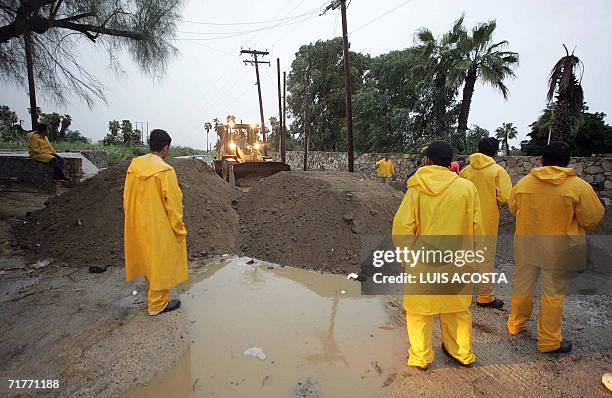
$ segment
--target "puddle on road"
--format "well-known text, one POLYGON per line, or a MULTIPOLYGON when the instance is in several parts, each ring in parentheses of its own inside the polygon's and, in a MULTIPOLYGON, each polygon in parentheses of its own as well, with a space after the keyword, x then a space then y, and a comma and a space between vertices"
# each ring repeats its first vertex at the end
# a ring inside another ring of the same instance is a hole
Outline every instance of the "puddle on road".
POLYGON ((176 366, 147 385, 128 392, 127 397, 260 397, 361 397, 384 396, 390 389, 381 387, 389 375, 403 367, 407 343, 403 327, 394 323, 381 297, 361 296, 358 282, 346 280, 346 276, 325 274, 287 267, 274 267, 258 261, 253 265, 246 265, 247 258, 231 258, 221 265, 211 266, 202 274, 193 278, 196 282, 181 297, 184 311, 191 321, 191 345, 176 366), (266 355, 264 360, 242 354, 249 347, 260 347, 266 355))

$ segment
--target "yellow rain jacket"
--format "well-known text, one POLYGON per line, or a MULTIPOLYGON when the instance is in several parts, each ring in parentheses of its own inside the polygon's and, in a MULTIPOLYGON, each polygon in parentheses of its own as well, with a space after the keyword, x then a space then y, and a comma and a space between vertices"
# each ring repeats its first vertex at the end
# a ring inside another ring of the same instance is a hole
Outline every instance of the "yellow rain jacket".
POLYGON ((590 184, 576 176, 573 169, 555 166, 547 166, 532 169, 530 174, 521 179, 513 189, 508 203, 511 212, 516 215, 515 255, 517 262, 548 269, 571 266, 566 260, 564 265, 560 260, 574 249, 577 256, 585 256, 568 259, 575 262, 576 271, 585 265, 586 253, 578 252, 577 247, 586 247, 585 231, 595 228, 604 215, 604 208, 590 184))
POLYGON ((484 231, 487 236, 497 235, 498 231, 499 217, 499 207, 503 204, 507 202, 512 188, 512 183, 508 174, 505 169, 497 164, 493 158, 481 153, 475 153, 469 156, 469 160, 470 164, 460 172, 460 176, 469 180, 476 186, 480 202, 484 231))
POLYGON ((376 162, 376 166, 378 169, 378 176, 381 177, 391 177, 394 173, 394 167, 393 163, 389 160, 388 160, 383 159, 376 162))
MULTIPOLYGON (((474 184, 444 167, 432 165, 421 167, 408 181, 408 190, 395 216, 393 223, 393 236, 396 244, 402 241, 401 237, 412 236, 430 236, 434 235, 447 236, 465 236, 482 235, 483 231, 478 194, 474 184)), ((406 311, 422 315, 431 315, 439 313, 448 313, 464 311, 468 309, 471 303, 472 295, 404 295, 404 306, 406 311)))
POLYGON ((508 203, 511 212, 516 215, 516 235, 584 235, 586 230, 590 230, 597 226, 604 214, 604 209, 600 201, 590 184, 576 176, 573 169, 555 166, 547 166, 532 169, 530 173, 519 181, 513 189, 508 203))
POLYGON ((139 276, 145 276, 149 283, 149 289, 158 291, 170 289, 188 279, 186 244, 187 232, 183 220, 182 195, 174 169, 156 155, 148 154, 133 159, 128 169, 124 190, 125 234, 124 247, 125 251, 126 279, 129 281, 139 276))
POLYGON ((38 161, 46 163, 50 162, 53 158, 53 154, 56 153, 52 145, 49 141, 47 136, 40 136, 36 131, 32 131, 26 135, 27 139, 28 150, 30 157, 38 161))

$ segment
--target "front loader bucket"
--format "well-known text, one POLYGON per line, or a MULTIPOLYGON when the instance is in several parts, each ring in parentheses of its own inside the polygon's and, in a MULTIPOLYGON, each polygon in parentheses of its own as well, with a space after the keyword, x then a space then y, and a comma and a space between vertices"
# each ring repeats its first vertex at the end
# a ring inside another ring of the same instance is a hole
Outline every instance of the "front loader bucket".
POLYGON ((233 177, 236 186, 251 186, 256 180, 267 177, 282 171, 290 171, 290 166, 281 162, 265 161, 263 162, 251 162, 237 163, 232 165, 233 177))

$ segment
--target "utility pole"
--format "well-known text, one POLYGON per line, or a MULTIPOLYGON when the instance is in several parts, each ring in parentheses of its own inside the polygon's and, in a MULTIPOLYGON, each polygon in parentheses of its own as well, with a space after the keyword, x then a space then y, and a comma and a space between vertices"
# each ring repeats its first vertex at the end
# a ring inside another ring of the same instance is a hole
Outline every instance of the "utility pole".
POLYGON ((267 155, 267 143, 265 127, 265 120, 264 118, 261 88, 259 71, 258 64, 266 64, 270 65, 270 61, 259 61, 257 56, 265 56, 270 53, 266 51, 250 50, 241 50, 240 54, 249 54, 254 58, 251 60, 244 60, 243 62, 246 64, 254 64, 255 66, 256 75, 258 91, 260 113, 260 117, 261 127, 264 149, 264 155, 267 155))
POLYGON ((330 9, 336 10, 340 5, 342 21, 343 45, 344 73, 345 82, 346 100, 347 135, 347 168, 348 172, 354 172, 353 134, 352 105, 352 87, 350 75, 350 60, 347 28, 346 5, 346 0, 333 0, 325 9, 321 15, 325 14, 330 9))
POLYGON ((307 76, 307 71, 304 74, 304 86, 305 90, 304 95, 304 157, 303 170, 307 172, 308 166, 308 144, 310 128, 309 111, 309 76, 307 76))
POLYGON ((286 164, 286 142, 287 138, 286 117, 286 73, 284 70, 283 75, 283 103, 282 124, 283 128, 282 129, 282 135, 281 158, 281 162, 286 164))
POLYGON ((38 122, 38 117, 36 101, 36 94, 34 78, 33 65, 33 54, 31 40, 31 33, 29 31, 23 34, 25 48, 26 64, 27 69, 28 85, 30 104, 30 109, 32 130, 35 130, 38 122))
POLYGON ((283 127, 282 103, 281 100, 281 90, 280 67, 280 60, 281 59, 277 58, 277 72, 278 94, 278 101, 279 119, 279 123, 277 133, 277 151, 282 151, 283 139, 282 135, 283 127))

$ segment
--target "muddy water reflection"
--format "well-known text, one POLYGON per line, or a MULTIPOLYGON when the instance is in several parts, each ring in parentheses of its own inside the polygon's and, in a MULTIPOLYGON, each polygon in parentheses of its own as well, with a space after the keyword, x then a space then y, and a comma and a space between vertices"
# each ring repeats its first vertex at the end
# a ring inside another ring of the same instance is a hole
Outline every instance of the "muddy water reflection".
POLYGON ((246 264, 247 258, 231 258, 221 266, 211 266, 183 296, 183 310, 191 320, 191 347, 175 368, 155 379, 148 385, 130 392, 128 396, 145 397, 246 397, 296 397, 384 396, 388 389, 381 386, 389 375, 403 366, 407 344, 403 327, 392 323, 392 318, 380 297, 361 297, 359 284, 341 275, 331 275, 285 267, 278 267, 259 262, 253 265, 246 264), (261 347, 266 356, 264 360, 242 354, 249 347, 261 347))

